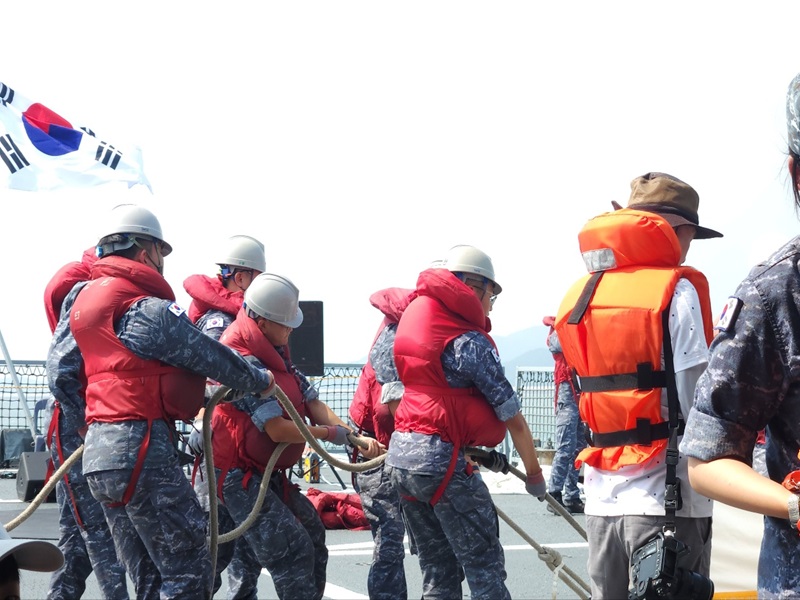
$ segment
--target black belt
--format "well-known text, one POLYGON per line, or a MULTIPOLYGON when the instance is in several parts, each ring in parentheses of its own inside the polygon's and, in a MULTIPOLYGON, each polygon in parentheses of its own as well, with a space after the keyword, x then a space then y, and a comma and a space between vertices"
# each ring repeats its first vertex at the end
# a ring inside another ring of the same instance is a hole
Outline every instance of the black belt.
MULTIPOLYGON (((600 448, 615 447, 630 445, 651 445, 653 441, 669 438, 669 422, 665 421, 652 425, 648 419, 637 419, 637 425, 635 428, 606 433, 592 433, 592 446, 600 448)), ((681 418, 679 422, 678 435, 682 435, 685 428, 685 423, 681 418)))

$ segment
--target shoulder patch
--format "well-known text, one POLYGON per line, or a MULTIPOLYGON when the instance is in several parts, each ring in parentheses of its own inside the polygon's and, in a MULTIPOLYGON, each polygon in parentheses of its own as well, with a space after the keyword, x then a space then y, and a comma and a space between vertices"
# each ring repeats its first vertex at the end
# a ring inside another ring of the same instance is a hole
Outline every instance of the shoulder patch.
POLYGON ((730 332, 733 327, 743 304, 741 300, 735 297, 729 297, 715 326, 714 327, 715 330, 719 331, 730 332))
POLYGON ((176 303, 173 302, 168 308, 168 310, 177 316, 180 316, 186 311, 176 303))
POLYGON ((210 329, 223 328, 225 327, 224 319, 221 317, 215 317, 208 320, 205 325, 206 329, 210 329))
POLYGON ((494 347, 491 352, 492 355, 497 363, 500 363, 500 358, 498 353, 496 349, 494 347))

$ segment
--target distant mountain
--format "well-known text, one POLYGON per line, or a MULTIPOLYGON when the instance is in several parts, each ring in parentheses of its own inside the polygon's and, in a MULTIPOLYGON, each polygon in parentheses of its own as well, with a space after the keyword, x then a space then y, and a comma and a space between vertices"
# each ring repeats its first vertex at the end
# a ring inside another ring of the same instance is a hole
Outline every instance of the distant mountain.
POLYGON ((517 367, 554 367, 552 355, 546 347, 546 338, 549 328, 542 326, 534 326, 506 336, 494 336, 502 363, 509 379, 514 379, 517 367))

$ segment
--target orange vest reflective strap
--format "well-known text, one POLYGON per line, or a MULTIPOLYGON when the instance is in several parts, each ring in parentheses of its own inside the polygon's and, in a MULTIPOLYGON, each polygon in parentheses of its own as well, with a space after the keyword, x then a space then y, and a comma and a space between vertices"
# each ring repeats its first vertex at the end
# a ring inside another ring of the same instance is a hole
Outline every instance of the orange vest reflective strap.
POLYGON ((669 383, 669 374, 661 369, 664 337, 663 312, 669 309, 677 282, 684 277, 697 289, 707 342, 712 339, 711 316, 707 279, 697 270, 678 266, 680 250, 677 238, 664 220, 654 214, 626 209, 597 217, 589 222, 579 237, 588 267, 597 269, 574 284, 561 303, 555 325, 565 357, 579 378, 581 390, 580 415, 593 432, 595 445, 582 450, 576 462, 607 470, 617 470, 622 466, 645 462, 667 447, 668 426, 661 414, 662 389, 669 383))

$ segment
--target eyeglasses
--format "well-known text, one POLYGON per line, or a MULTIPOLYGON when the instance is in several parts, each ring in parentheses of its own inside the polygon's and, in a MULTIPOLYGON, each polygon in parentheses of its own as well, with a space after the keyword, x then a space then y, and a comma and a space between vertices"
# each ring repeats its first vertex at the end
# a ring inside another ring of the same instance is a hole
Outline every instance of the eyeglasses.
MULTIPOLYGON (((486 288, 471 284, 466 284, 470 287, 481 292, 480 300, 481 300, 485 297, 488 290, 486 288)), ((497 298, 498 294, 493 294, 489 296, 490 305, 494 305, 495 301, 497 298)))

